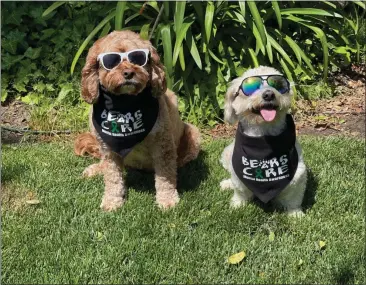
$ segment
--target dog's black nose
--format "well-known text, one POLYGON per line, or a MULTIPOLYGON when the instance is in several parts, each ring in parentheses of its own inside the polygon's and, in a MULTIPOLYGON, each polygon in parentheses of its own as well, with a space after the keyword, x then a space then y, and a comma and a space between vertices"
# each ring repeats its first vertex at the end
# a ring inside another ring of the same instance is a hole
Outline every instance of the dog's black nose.
POLYGON ((123 75, 125 79, 131 79, 134 75, 134 71, 131 69, 126 69, 123 71, 123 75))
POLYGON ((266 90, 262 95, 262 98, 266 101, 272 101, 275 97, 275 96, 274 92, 270 90, 266 90))

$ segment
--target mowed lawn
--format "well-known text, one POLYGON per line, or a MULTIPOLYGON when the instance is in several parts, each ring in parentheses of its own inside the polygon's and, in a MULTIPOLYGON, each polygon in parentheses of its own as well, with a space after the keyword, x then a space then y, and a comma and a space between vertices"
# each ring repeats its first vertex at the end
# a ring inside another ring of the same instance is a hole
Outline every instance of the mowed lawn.
POLYGON ((128 283, 192 283, 211 284, 215 283, 238 284, 248 283, 337 284, 365 284, 365 145, 363 140, 338 138, 300 137, 306 162, 310 170, 308 186, 304 203, 306 215, 303 219, 290 218, 284 213, 256 202, 235 211, 228 206, 232 191, 220 191, 219 182, 228 176, 219 163, 219 157, 228 140, 207 141, 199 158, 179 171, 179 188, 181 200, 178 206, 172 210, 163 212, 155 206, 153 174, 128 170, 126 175, 129 191, 128 201, 119 211, 111 213, 102 212, 99 208, 103 191, 103 178, 82 179, 81 174, 84 168, 96 160, 74 156, 71 143, 44 143, 24 145, 2 145, 2 218, 2 283, 49 283, 91 283, 95 284, 128 283), (227 262, 228 256, 243 251, 247 255, 241 263, 232 265, 227 262), (320 249, 320 240, 326 244, 320 249))

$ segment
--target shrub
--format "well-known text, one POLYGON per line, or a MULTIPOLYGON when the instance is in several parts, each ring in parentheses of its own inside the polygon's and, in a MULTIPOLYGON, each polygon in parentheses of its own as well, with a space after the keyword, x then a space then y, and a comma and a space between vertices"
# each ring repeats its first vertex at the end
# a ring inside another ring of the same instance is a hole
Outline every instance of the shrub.
MULTIPOLYGON (((51 65, 57 61, 53 52, 61 45, 67 47, 67 51, 58 56, 65 57, 64 61, 56 63, 56 69, 64 71, 66 66, 70 67, 70 72, 78 74, 87 49, 91 42, 113 30, 132 29, 147 39, 151 34, 151 40, 162 56, 167 72, 169 87, 180 95, 179 106, 184 117, 195 124, 215 124, 222 116, 223 99, 227 83, 247 69, 260 65, 271 65, 283 71, 289 79, 300 85, 309 84, 322 79, 326 82, 329 70, 334 70, 350 63, 353 58, 360 61, 360 53, 365 43, 361 30, 365 11, 365 3, 360 2, 350 3, 343 7, 335 2, 284 2, 280 1, 254 2, 233 2, 229 1, 201 2, 192 1, 162 2, 153 1, 143 2, 120 2, 102 3, 55 2, 46 10, 43 3, 32 21, 42 21, 47 24, 36 31, 42 34, 49 29, 49 25, 55 30, 60 23, 64 25, 49 37, 55 37, 55 46, 45 48, 45 52, 51 54, 51 65), (42 7, 45 18, 40 17, 42 7), (81 34, 85 39, 81 44, 81 34), (71 50, 74 58, 70 58, 71 50), (72 23, 66 24, 65 19, 72 23), (162 11, 161 18, 157 16, 162 11)), ((6 78, 8 87, 12 79, 13 84, 10 89, 19 92, 26 92, 28 88, 19 88, 17 78, 23 78, 21 68, 15 73, 6 72, 25 57, 28 47, 17 46, 17 52, 8 43, 6 60, 14 64, 5 67, 6 74, 21 74, 13 78, 6 78), (18 59, 18 48, 24 52, 22 59, 18 59)), ((27 34, 27 39, 33 40, 33 30, 22 31, 17 25, 19 32, 27 34)), ((29 71, 37 73, 38 69, 30 64, 26 64, 29 71)), ((46 80, 54 80, 43 73, 42 81, 47 86, 46 80)), ((65 79, 56 82, 70 82, 69 75, 63 72, 65 79)), ((67 92, 58 92, 62 99, 68 96, 67 92)), ((8 15, 6 24, 11 25, 12 16, 8 15)), ((42 91, 55 92, 44 87, 42 91)), ((5 40, 8 41, 9 35, 5 32, 5 40)), ((17 34, 17 42, 21 36, 17 34)))

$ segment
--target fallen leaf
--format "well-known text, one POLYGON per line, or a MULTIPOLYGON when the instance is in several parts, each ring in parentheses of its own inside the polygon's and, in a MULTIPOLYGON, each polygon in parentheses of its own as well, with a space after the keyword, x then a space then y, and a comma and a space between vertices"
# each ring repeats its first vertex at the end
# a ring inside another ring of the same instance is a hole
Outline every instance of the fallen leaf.
POLYGON ((318 245, 319 244, 320 251, 321 250, 325 249, 326 245, 327 244, 323 241, 319 241, 318 245))
POLYGON ((270 231, 269 235, 269 239, 271 242, 274 241, 275 237, 275 235, 273 231, 270 231))
POLYGON ((40 203, 40 201, 36 199, 31 199, 33 200, 27 200, 26 203, 32 205, 36 205, 40 203))
POLYGON ((244 259, 246 255, 244 251, 241 251, 241 252, 231 255, 228 259, 228 263, 231 264, 237 264, 239 263, 244 259))
POLYGON ((96 237, 97 241, 101 241, 105 238, 104 237, 103 233, 102 233, 98 231, 97 233, 96 231, 96 237))
POLYGON ((304 262, 301 258, 298 263, 299 268, 304 262))
POLYGON ((265 273, 263 272, 259 272, 259 277, 264 278, 265 277, 265 273))

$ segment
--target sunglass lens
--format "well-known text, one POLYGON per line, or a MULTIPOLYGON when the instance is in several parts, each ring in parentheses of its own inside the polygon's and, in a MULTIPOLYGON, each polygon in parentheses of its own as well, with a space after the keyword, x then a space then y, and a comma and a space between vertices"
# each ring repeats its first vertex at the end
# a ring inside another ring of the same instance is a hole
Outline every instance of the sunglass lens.
POLYGON ((248 96, 253 94, 255 91, 259 89, 262 83, 262 79, 258 77, 249 77, 243 81, 241 88, 244 94, 248 96))
POLYGON ((118 65, 121 61, 121 59, 120 55, 116 54, 105 54, 102 59, 104 67, 108 69, 112 69, 118 65))
POLYGON ((145 65, 147 61, 146 53, 142 51, 133 51, 128 54, 128 58, 131 63, 141 66, 145 65))
POLYGON ((274 88, 280 92, 282 94, 287 93, 289 90, 289 84, 287 80, 287 79, 282 76, 279 76, 275 75, 273 76, 269 76, 267 80, 269 86, 273 87, 274 88))

